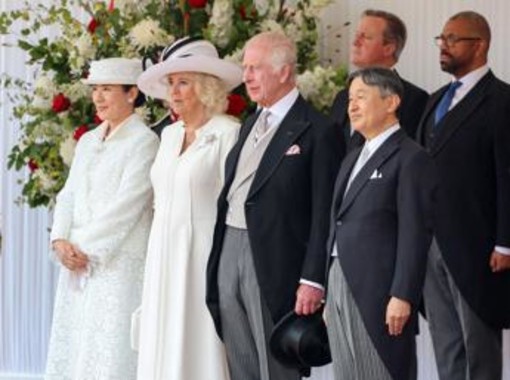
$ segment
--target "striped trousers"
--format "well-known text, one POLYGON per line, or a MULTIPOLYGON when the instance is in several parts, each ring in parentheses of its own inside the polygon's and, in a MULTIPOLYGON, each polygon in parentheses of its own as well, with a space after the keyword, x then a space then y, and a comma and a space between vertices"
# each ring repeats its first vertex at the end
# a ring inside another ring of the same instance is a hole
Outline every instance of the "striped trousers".
POLYGON ((227 356, 231 380, 299 380, 300 376, 297 370, 285 368, 273 358, 269 350, 269 340, 274 324, 266 305, 261 296, 253 261, 247 230, 227 227, 218 272, 218 279, 220 302, 219 302, 223 335, 227 356))
POLYGON ((367 332, 357 307, 348 287, 338 259, 334 258, 329 274, 327 301, 325 311, 329 339, 333 362, 334 380, 393 380, 378 354, 367 332))

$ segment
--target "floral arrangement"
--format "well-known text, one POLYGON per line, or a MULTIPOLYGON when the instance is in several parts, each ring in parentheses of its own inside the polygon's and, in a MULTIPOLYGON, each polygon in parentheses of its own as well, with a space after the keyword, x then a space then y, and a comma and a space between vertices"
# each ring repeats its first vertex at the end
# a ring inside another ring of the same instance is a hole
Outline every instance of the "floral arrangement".
MULTIPOLYGON (((89 88, 81 83, 80 79, 86 78, 91 60, 114 56, 149 58, 156 63, 162 49, 176 39, 188 35, 205 37, 216 45, 221 56, 240 63, 244 42, 259 31, 279 30, 293 38, 298 46, 299 85, 303 95, 321 110, 326 110, 345 81, 346 71, 340 68, 321 67, 317 51, 318 35, 317 26, 319 14, 332 0, 296 0, 287 4, 286 0, 112 0, 101 1, 56 0, 53 5, 35 4, 28 0, 21 9, 0 14, 0 34, 16 34, 17 46, 27 52, 29 58, 27 64, 33 67, 34 80, 28 82, 4 75, 0 80, 14 106, 13 118, 20 122, 22 131, 19 143, 12 148, 8 160, 8 167, 20 170, 28 166, 29 174, 23 185, 21 200, 32 207, 52 205, 56 195, 64 184, 73 157, 75 145, 82 135, 100 123, 91 102, 89 88), (48 26, 59 33, 54 39, 36 38, 48 26)), ((167 112, 158 101, 149 100, 144 107, 136 110, 151 124, 167 112)), ((248 103, 244 94, 240 91, 230 96, 229 113, 242 118, 246 112, 248 103)))

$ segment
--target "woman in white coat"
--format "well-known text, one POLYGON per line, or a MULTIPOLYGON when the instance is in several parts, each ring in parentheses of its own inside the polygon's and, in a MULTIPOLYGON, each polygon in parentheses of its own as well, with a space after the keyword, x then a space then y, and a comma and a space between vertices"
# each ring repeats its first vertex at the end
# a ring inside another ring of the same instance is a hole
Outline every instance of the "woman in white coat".
POLYGON ((205 303, 205 284, 207 259, 211 249, 216 213, 216 201, 222 187, 224 162, 229 151, 237 139, 239 124, 224 114, 227 104, 227 92, 241 83, 242 71, 238 65, 219 59, 215 47, 207 41, 184 38, 163 51, 162 61, 144 72, 138 82, 140 89, 150 96, 169 100, 172 110, 180 116, 180 120, 164 129, 160 148, 151 171, 151 178, 155 195, 155 214, 150 237, 142 302, 139 341, 138 380, 228 380, 228 373, 223 345, 217 336, 205 303))
POLYGON ((149 171, 158 148, 158 139, 134 112, 134 108, 145 101, 136 86, 136 81, 142 70, 140 61, 121 58, 110 58, 92 63, 89 77, 84 82, 92 86, 92 99, 98 115, 104 122, 95 129, 84 134, 78 142, 69 176, 57 198, 51 235, 54 259, 62 265, 57 292, 45 380, 127 380, 136 378, 136 354, 131 350, 129 336, 131 315, 140 302, 143 282, 143 270, 152 214, 152 191, 149 178, 149 171))

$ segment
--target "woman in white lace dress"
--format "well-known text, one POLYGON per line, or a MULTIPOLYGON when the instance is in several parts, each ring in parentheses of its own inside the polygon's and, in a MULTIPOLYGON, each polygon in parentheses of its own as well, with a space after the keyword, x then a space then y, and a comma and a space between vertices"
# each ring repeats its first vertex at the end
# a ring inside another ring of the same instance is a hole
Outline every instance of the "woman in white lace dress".
POLYGON ((104 122, 95 129, 84 134, 78 142, 69 176, 57 199, 51 236, 54 258, 62 267, 57 291, 45 380, 128 380, 136 378, 136 354, 131 350, 129 338, 131 314, 140 303, 145 256, 152 215, 152 193, 149 176, 149 171, 158 148, 158 138, 134 112, 134 108, 142 103, 144 98, 135 85, 141 70, 141 61, 119 58, 92 62, 89 78, 83 82, 92 85, 92 99, 98 115, 104 122))
POLYGON ((163 61, 147 70, 138 81, 139 88, 150 96, 168 99, 173 110, 180 116, 180 120, 164 129, 160 148, 151 171, 155 197, 155 214, 150 237, 141 310, 138 374, 138 380, 227 380, 228 373, 223 345, 217 336, 205 302, 206 264, 211 248, 216 212, 216 201, 222 187, 224 161, 238 134, 239 124, 224 114, 227 104, 227 92, 241 83, 242 71, 237 65, 221 60, 213 45, 206 41, 187 38, 176 42, 163 52, 163 61))

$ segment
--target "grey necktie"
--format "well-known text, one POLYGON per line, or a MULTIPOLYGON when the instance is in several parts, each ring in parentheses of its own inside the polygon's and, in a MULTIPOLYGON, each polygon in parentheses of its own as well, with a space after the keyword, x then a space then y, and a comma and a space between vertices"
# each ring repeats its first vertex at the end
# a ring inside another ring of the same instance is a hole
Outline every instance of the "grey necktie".
POLYGON ((268 109, 264 109, 261 113, 258 118, 255 126, 254 139, 255 144, 257 144, 270 127, 269 120, 268 120, 271 113, 268 109))
POLYGON ((367 143, 365 143, 355 164, 349 178, 344 195, 346 194, 350 186, 355 178, 359 172, 364 166, 370 157, 370 151, 367 143))

